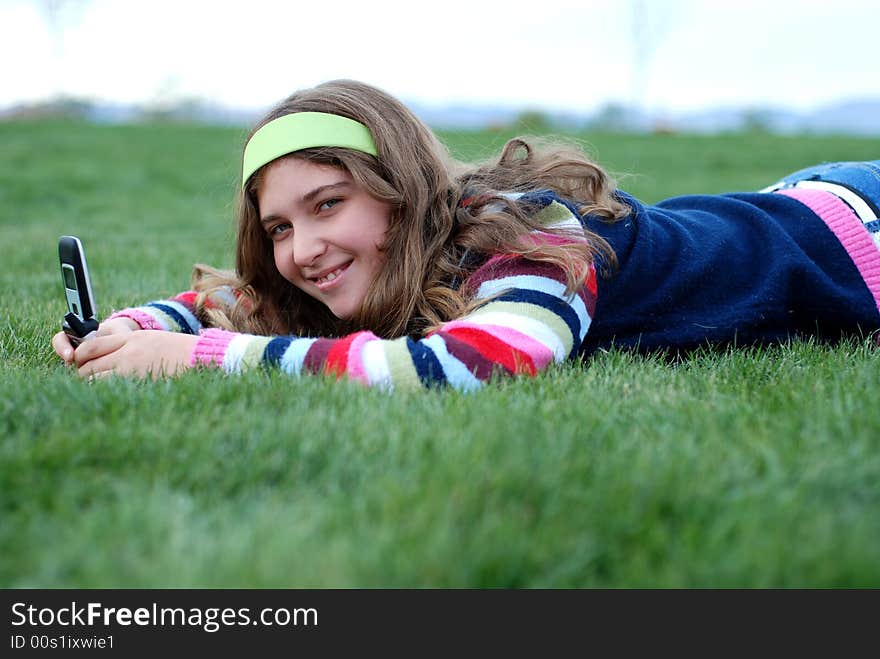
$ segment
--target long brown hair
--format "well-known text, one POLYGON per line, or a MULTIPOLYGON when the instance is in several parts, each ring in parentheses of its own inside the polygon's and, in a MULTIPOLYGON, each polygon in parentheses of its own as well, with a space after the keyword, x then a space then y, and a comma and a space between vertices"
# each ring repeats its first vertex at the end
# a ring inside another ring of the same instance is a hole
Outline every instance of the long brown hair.
POLYGON ((251 333, 339 336, 358 329, 368 329, 385 338, 417 334, 466 312, 471 302, 467 291, 449 284, 465 278, 482 256, 504 252, 555 263, 565 270, 570 292, 583 284, 587 264, 599 254, 612 265, 615 256, 600 237, 590 234, 587 242, 572 240, 560 245, 535 244, 521 239, 532 230, 546 230, 530 209, 504 194, 550 188, 579 206, 579 210, 612 220, 626 215, 630 210, 613 196, 613 183, 604 171, 579 151, 561 143, 543 144, 520 138, 509 141, 496 160, 472 166, 456 162, 433 133, 399 101, 379 89, 359 82, 340 79, 297 92, 282 102, 255 125, 249 136, 273 119, 296 112, 321 112, 341 115, 366 125, 373 137, 379 157, 348 149, 331 147, 304 149, 288 156, 345 169, 372 196, 391 205, 391 216, 383 247, 386 263, 369 289, 361 309, 351 320, 339 320, 323 305, 280 276, 274 262, 272 244, 260 224, 257 194, 265 167, 253 174, 238 196, 238 230, 235 273, 196 265, 193 284, 200 293, 198 313, 210 324, 251 333), (225 308, 200 304, 221 286, 230 286, 239 293, 237 304, 225 308), (472 202, 462 205, 465 194, 472 202))

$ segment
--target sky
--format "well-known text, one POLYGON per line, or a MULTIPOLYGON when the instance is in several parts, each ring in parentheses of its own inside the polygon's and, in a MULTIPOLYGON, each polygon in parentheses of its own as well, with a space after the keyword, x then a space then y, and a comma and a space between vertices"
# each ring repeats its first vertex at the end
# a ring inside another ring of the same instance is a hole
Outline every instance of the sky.
POLYGON ((880 21, 880 0, 544 0, 518 1, 442 0, 438 2, 407 0, 206 1, 202 0, 0 0, 0 107, 49 99, 62 94, 96 101, 161 105, 196 98, 242 109, 265 109, 297 89, 335 78, 356 78, 380 87, 406 101, 439 107, 457 104, 590 113, 609 103, 633 104, 650 111, 682 112, 719 107, 766 107, 810 110, 842 100, 880 98, 880 59, 877 32, 880 21))

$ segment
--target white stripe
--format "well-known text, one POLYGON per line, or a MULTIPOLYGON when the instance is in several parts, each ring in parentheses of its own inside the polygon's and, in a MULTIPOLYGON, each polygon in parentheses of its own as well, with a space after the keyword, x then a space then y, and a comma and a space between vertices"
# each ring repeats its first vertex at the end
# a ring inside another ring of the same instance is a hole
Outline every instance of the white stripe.
POLYGON ((369 384, 390 390, 393 390, 393 384, 389 367, 385 353, 384 346, 384 341, 379 339, 366 341, 362 348, 362 357, 363 365, 369 384))
POLYGON ((434 335, 426 339, 421 340, 422 344, 430 348, 440 363, 449 384, 455 388, 465 391, 471 391, 481 387, 482 383, 461 361, 449 353, 445 342, 441 336, 434 335))
MULTIPOLYGON (((493 202, 485 206, 485 210, 491 212, 498 212, 504 210, 504 205, 500 202, 493 202)), ((526 193, 510 193, 504 192, 497 195, 509 201, 515 201, 524 195, 526 193)))
MULTIPOLYGON (((201 324, 197 319, 185 306, 178 302, 171 300, 161 300, 151 303, 169 307, 173 309, 184 318, 187 323, 189 328, 195 333, 198 333, 198 330, 202 328, 201 324)), ((168 317, 173 322, 174 322, 174 318, 168 317)), ((158 311, 162 312, 162 310, 155 307, 158 311)))
POLYGON ((315 338, 299 338, 292 341, 284 353, 279 364, 281 370, 286 373, 292 375, 300 375, 302 370, 305 357, 309 349, 317 339, 315 338))
POLYGON ((156 307, 148 306, 148 305, 153 303, 148 303, 147 305, 136 307, 133 310, 144 314, 152 319, 156 327, 160 328, 165 331, 172 331, 172 323, 175 327, 177 325, 168 314, 156 307))
POLYGON ((552 295, 562 300, 574 310, 580 321, 581 331, 580 339, 582 340, 591 321, 591 318, 582 299, 577 294, 565 295, 565 287, 562 283, 549 278, 533 275, 513 275, 483 282, 478 289, 477 298, 488 298, 510 289, 516 289, 536 291, 552 295))
POLYGON ((563 229, 565 237, 579 238, 583 239, 585 236, 585 231, 583 226, 573 215, 569 214, 569 216, 565 219, 546 225, 546 228, 558 230, 563 229))
POLYGON ((253 335, 243 334, 239 334, 232 339, 228 345, 223 360, 222 369, 229 373, 241 373, 241 363, 247 347, 251 340, 255 338, 253 335))
MULTIPOLYGON (((569 350, 565 345, 565 341, 546 324, 542 322, 523 315, 500 311, 485 311, 479 310, 463 318, 459 322, 465 323, 477 326, 482 325, 496 325, 513 329, 524 334, 546 346, 554 355, 555 361, 561 361, 567 358, 569 350)), ((491 304, 483 308, 491 310, 491 304)), ((570 336, 570 333, 566 332, 566 336, 570 336)))
POLYGON ((814 189, 829 192, 840 198, 852 207, 864 224, 877 219, 876 215, 862 198, 847 188, 840 185, 822 181, 804 180, 796 183, 793 187, 800 188, 814 189))

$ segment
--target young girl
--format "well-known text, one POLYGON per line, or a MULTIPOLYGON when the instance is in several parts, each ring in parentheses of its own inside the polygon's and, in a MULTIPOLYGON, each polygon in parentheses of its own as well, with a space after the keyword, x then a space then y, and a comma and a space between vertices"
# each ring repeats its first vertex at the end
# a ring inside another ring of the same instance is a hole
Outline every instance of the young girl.
POLYGON ((575 150, 511 139, 496 162, 470 167, 453 161, 431 131, 398 101, 373 87, 350 81, 335 81, 293 94, 261 120, 246 142, 239 204, 236 270, 232 274, 197 265, 193 289, 175 298, 117 312, 102 324, 97 337, 73 350, 64 332, 52 338, 55 351, 83 375, 176 373, 191 367, 214 367, 235 373, 259 366, 276 367, 289 374, 330 373, 389 388, 447 383, 463 389, 476 388, 493 375, 536 374, 553 362, 579 358, 611 345, 643 351, 683 351, 705 344, 754 344, 807 334, 834 341, 846 334, 866 335, 880 328, 880 162, 827 164, 802 171, 759 193, 676 197, 650 207, 616 188, 602 169, 575 150))

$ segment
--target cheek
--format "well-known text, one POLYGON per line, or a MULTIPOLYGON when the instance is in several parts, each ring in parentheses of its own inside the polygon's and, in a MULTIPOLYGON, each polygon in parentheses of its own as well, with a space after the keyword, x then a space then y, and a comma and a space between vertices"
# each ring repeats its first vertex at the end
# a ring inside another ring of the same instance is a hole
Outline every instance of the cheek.
POLYGON ((368 240, 366 241, 368 250, 373 257, 383 263, 388 251, 382 248, 387 247, 387 238, 388 224, 387 220, 381 223, 377 222, 375 226, 369 234, 368 240))
POLYGON ((373 278, 383 269, 387 260, 386 252, 380 250, 381 245, 373 241, 363 243, 361 250, 361 257, 368 266, 370 273, 373 278))
POLYGON ((295 268, 292 267, 293 263, 282 243, 273 243, 273 257, 276 268, 283 277, 290 282, 295 275, 295 268))

